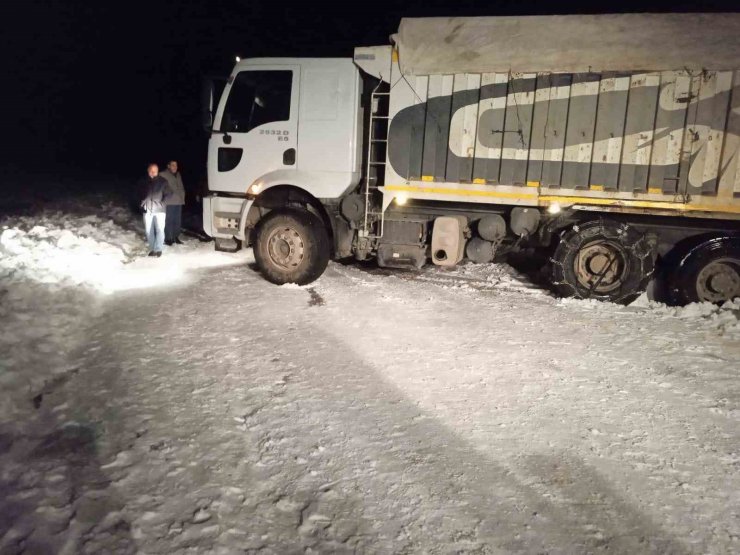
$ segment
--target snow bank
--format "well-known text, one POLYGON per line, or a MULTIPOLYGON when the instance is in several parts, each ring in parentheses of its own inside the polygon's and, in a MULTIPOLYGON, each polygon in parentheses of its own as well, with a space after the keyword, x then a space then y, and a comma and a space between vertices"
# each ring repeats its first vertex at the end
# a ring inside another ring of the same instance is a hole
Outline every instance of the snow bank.
POLYGON ((647 304, 646 309, 658 315, 672 316, 684 320, 696 322, 706 328, 715 330, 722 335, 740 337, 740 298, 736 298, 732 301, 728 301, 719 306, 707 302, 701 303, 692 303, 683 307, 670 307, 650 300, 647 304))
MULTIPOLYGON (((135 255, 143 251, 142 241, 134 232, 123 228, 113 218, 93 215, 80 217, 56 212, 36 217, 22 217, 4 221, 0 235, 0 280, 7 282, 29 281, 62 287, 81 285, 91 286, 100 291, 110 291, 110 277, 135 255)), ((126 217, 121 210, 109 205, 103 207, 103 214, 110 213, 120 221, 126 217)))
POLYGON ((698 329, 704 329, 720 336, 732 338, 736 337, 740 338, 740 297, 719 306, 707 302, 701 303, 693 303, 683 307, 672 307, 660 302, 649 300, 644 293, 635 301, 627 307, 617 304, 601 302, 593 299, 585 300, 568 298, 564 299, 558 299, 558 303, 565 308, 576 310, 596 311, 604 314, 626 312, 640 312, 648 314, 655 318, 674 318, 690 322, 698 329))

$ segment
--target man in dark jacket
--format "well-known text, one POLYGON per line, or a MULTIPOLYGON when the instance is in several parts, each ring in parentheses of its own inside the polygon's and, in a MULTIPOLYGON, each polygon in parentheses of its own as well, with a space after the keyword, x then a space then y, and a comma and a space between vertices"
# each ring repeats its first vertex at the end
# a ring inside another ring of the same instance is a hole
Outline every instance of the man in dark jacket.
POLYGON ((167 181, 158 174, 159 167, 155 164, 150 164, 147 169, 147 177, 143 178, 140 184, 143 194, 141 206, 144 211, 144 221, 147 239, 150 250, 149 256, 161 256, 163 247, 166 216, 166 203, 171 194, 167 181))
POLYGON ((179 238, 181 227, 182 208, 185 203, 185 191, 181 175, 178 169, 178 162, 172 159, 167 165, 168 168, 158 174, 166 179, 172 194, 167 200, 166 214, 165 241, 166 245, 179 244, 183 244, 179 238))

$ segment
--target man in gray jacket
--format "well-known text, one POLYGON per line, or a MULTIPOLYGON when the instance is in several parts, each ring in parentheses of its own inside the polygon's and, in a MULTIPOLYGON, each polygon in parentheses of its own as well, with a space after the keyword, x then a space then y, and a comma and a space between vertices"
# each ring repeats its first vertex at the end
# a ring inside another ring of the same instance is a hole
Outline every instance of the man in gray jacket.
POLYGON ((166 214, 165 241, 166 245, 179 244, 183 244, 179 237, 181 230, 182 207, 185 203, 185 191, 181 175, 178 170, 178 162, 172 159, 167 165, 167 169, 158 174, 166 179, 172 192, 171 196, 167 199, 166 214))

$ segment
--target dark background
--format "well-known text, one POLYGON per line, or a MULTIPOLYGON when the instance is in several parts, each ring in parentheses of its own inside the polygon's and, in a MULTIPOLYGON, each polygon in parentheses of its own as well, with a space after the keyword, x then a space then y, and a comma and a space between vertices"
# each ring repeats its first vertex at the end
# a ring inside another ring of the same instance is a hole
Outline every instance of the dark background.
POLYGON ((403 16, 451 16, 658 11, 737 11, 737 2, 571 2, 428 0, 421 2, 344 2, 340 3, 230 0, 119 2, 73 0, 6 2, 0 8, 0 46, 3 129, 0 153, 0 187, 20 187, 10 176, 25 172, 52 179, 67 179, 80 174, 103 174, 132 180, 143 173, 147 162, 180 159, 186 183, 190 188, 205 172, 206 138, 200 123, 201 77, 206 74, 228 75, 236 56, 326 56, 351 57, 355 46, 386 44, 403 16))

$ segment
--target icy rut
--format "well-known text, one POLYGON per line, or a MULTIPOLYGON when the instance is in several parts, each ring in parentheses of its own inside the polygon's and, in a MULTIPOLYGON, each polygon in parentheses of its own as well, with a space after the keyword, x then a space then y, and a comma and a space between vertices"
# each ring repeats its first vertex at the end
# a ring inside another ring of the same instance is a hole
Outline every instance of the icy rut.
MULTIPOLYGON (((313 287, 275 287, 265 282, 237 256, 222 255, 174 286, 122 291, 109 296, 70 366, 77 370, 48 391, 32 419, 0 436, 0 476, 3 550, 79 552, 461 553, 677 553, 732 552, 740 549, 740 379, 740 350, 732 306, 721 312, 707 307, 673 311, 649 305, 625 308, 584 302, 558 301, 524 283, 506 267, 493 266, 382 276, 335 264, 313 287)), ((206 253, 205 248, 188 247, 179 265, 206 253)), ((151 260, 134 263, 150 272, 151 260)))

